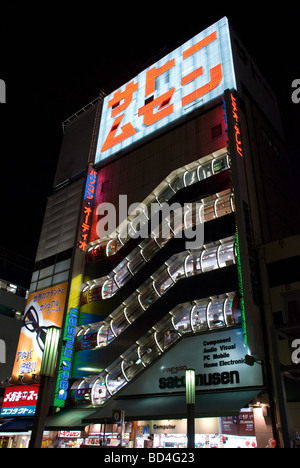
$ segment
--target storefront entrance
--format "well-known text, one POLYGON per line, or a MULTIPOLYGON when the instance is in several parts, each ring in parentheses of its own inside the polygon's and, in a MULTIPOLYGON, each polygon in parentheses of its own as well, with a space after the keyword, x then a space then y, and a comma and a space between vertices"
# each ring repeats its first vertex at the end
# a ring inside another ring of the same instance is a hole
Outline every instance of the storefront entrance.
MULTIPOLYGON (((207 418, 197 418, 195 421, 195 448, 257 448, 257 442, 255 434, 253 411, 250 408, 242 410, 238 416, 234 416, 207 418)), ((138 421, 136 441, 136 448, 187 448, 186 423, 186 419, 177 420, 138 421)))
MULTIPOLYGON (((80 431, 63 430, 51 433, 53 442, 48 441, 47 446, 58 448, 98 448, 105 447, 144 448, 178 448, 183 449, 187 447, 187 419, 168 419, 160 420, 145 420, 126 422, 121 431, 121 425, 108 423, 103 424, 90 424, 80 431)), ((195 448, 256 448, 258 444, 255 431, 255 426, 253 408, 244 408, 235 416, 195 418, 195 448)))

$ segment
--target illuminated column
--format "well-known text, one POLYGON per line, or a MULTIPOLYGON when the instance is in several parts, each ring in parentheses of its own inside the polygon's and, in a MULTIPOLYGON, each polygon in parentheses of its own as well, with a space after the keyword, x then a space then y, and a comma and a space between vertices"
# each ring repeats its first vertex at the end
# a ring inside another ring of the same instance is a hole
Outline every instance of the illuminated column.
POLYGON ((48 415, 50 399, 55 372, 57 355, 58 345, 60 334, 60 329, 56 327, 48 327, 45 344, 40 374, 40 385, 36 409, 36 412, 33 425, 29 448, 41 448, 44 428, 47 415, 48 415))
POLYGON ((186 394, 187 416, 187 448, 195 448, 195 369, 187 369, 185 374, 186 390, 186 394))

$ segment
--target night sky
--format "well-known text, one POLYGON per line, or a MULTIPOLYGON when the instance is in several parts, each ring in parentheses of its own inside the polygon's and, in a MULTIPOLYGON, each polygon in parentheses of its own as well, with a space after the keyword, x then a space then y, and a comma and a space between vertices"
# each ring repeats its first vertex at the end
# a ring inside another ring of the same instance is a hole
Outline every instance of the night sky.
POLYGON ((7 103, 0 105, 1 205, 0 246, 34 259, 41 228, 47 197, 51 194, 53 181, 63 135, 61 123, 67 118, 97 97, 101 88, 108 94, 147 67, 222 17, 227 16, 232 26, 278 97, 291 154, 296 167, 295 180, 300 168, 300 155, 297 145, 300 126, 300 104, 293 104, 291 98, 292 91, 291 84, 294 79, 300 79, 300 5, 294 2, 289 6, 287 1, 279 10, 269 2, 264 6, 260 3, 229 2, 235 7, 219 8, 211 3, 211 10, 201 2, 191 2, 192 6, 182 7, 173 2, 159 11, 161 2, 142 3, 136 7, 130 2, 130 10, 119 2, 109 8, 97 7, 94 1, 88 9, 79 2, 69 4, 66 10, 62 1, 59 7, 54 7, 52 3, 38 7, 13 5, 1 18, 1 49, 0 78, 6 81, 7 103))

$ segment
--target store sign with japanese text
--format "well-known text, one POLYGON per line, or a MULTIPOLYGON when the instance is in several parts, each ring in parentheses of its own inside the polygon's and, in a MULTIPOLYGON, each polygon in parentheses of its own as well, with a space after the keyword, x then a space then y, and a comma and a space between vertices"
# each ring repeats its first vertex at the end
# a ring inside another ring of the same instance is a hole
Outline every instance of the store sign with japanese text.
POLYGON ((79 431, 59 431, 58 434, 58 438, 79 438, 81 436, 81 432, 79 431))
POLYGON ((78 248, 84 252, 85 252, 89 240, 92 222, 93 203, 96 191, 97 173, 92 167, 89 167, 87 177, 84 196, 80 227, 80 231, 78 244, 78 248))
POLYGON ((227 18, 223 18, 216 23, 209 27, 153 65, 143 71, 132 80, 109 95, 104 99, 95 163, 99 162, 182 117, 221 95, 225 89, 236 88, 228 23, 227 18))
POLYGON ((15 386, 6 388, 1 409, 0 416, 26 416, 35 414, 36 404, 38 396, 39 386, 37 385, 31 385, 25 386, 15 386))
POLYGON ((193 336, 182 340, 164 355, 129 386, 127 390, 123 391, 123 395, 168 393, 185 391, 185 371, 190 368, 195 369, 195 385, 197 391, 225 390, 242 388, 259 387, 263 385, 262 367, 257 362, 250 368, 245 361, 246 349, 243 342, 243 334, 241 328, 235 329, 208 334, 193 336))
POLYGON ((22 381, 22 383, 32 383, 34 378, 39 376, 45 344, 47 329, 53 325, 61 329, 68 283, 64 283, 39 291, 29 294, 26 305, 25 312, 17 349, 12 375, 12 382, 15 383, 22 381))

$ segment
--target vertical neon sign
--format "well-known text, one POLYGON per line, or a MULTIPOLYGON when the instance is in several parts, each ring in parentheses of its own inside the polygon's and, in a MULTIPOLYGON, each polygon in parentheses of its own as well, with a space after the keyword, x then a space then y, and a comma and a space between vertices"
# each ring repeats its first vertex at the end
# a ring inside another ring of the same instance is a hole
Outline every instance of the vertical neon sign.
MULTIPOLYGON (((243 164, 244 153, 242 143, 240 124, 240 120, 238 111, 237 100, 232 91, 226 89, 223 101, 223 106, 225 114, 226 130, 229 135, 229 149, 228 147, 229 154, 231 153, 230 149, 234 149, 235 156, 239 162, 239 164, 243 164)), ((237 261, 238 279, 240 295, 241 294, 240 303, 242 322, 242 328, 245 347, 248 347, 248 341, 246 319, 244 291, 242 270, 242 266, 240 246, 240 240, 238 230, 238 226, 236 225, 235 241, 237 261)), ((238 193, 238 187, 235 187, 235 196, 241 197, 238 193)), ((236 161, 232 161, 232 165, 231 170, 233 171, 236 161)), ((236 217, 238 208, 236 199, 236 215, 236 217)))
POLYGON ((78 316, 78 310, 71 307, 67 315, 63 339, 63 346, 60 359, 58 376, 56 385, 55 406, 64 406, 67 397, 69 385, 69 380, 71 376, 71 372, 72 362, 74 350, 74 346, 78 316))
POLYGON ((95 193, 97 178, 97 172, 93 168, 89 166, 85 190, 82 212, 80 228, 80 237, 78 243, 78 248, 84 252, 85 252, 89 239, 90 232, 92 223, 92 216, 93 202, 95 197, 95 193))

